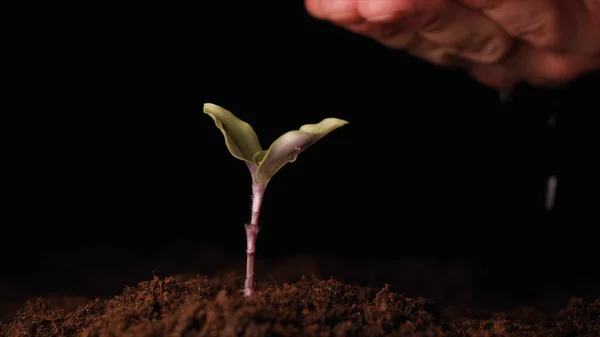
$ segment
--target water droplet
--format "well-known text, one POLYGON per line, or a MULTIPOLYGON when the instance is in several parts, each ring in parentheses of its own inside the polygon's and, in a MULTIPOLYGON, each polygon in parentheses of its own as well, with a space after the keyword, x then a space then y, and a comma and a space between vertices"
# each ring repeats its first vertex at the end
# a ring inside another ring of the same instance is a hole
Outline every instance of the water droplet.
POLYGON ((556 116, 557 115, 553 114, 549 116, 547 120, 547 126, 550 127, 555 127, 556 125, 556 116))
POLYGON ((292 154, 288 160, 289 163, 296 161, 297 157, 297 153, 298 153, 303 149, 299 146, 297 147, 295 147, 294 152, 296 152, 292 154))

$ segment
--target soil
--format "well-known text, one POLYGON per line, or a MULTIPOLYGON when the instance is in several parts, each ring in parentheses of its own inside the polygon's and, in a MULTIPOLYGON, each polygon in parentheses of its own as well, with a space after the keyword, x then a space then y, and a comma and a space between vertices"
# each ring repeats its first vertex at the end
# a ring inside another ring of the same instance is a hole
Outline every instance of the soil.
POLYGON ((127 288, 119 295, 107 300, 61 297, 40 298, 28 302, 24 309, 19 310, 12 321, 0 326, 0 337, 30 336, 187 336, 431 336, 574 336, 585 337, 600 336, 600 298, 593 301, 575 298, 568 301, 563 309, 549 315, 530 309, 493 313, 482 311, 478 313, 440 305, 429 299, 406 297, 388 286, 373 288, 344 283, 336 280, 304 276, 295 281, 278 285, 271 282, 257 283, 257 296, 246 299, 240 291, 243 285, 243 275, 229 273, 214 277, 190 276, 156 277, 127 288))

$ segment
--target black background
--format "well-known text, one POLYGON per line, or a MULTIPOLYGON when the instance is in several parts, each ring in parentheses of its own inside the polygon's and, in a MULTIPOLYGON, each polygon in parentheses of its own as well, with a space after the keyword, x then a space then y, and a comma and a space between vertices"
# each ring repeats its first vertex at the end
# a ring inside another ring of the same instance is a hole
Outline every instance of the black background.
MULTIPOLYGON (((599 222, 592 200, 590 165, 595 155, 589 132, 593 130, 590 104, 598 84, 590 77, 559 89, 518 88, 511 101, 501 102, 496 91, 479 85, 460 70, 441 69, 309 17, 299 0, 286 8, 224 3, 222 8, 176 7, 28 9, 32 23, 38 17, 43 24, 21 27, 28 37, 21 60, 22 72, 12 87, 20 103, 12 107, 17 120, 9 126, 7 173, 7 218, 2 230, 4 265, 0 273, 7 298, 16 294, 81 293, 91 297, 116 293, 124 284, 150 278, 152 273, 209 272, 201 267, 207 250, 219 251, 243 264, 245 247, 244 223, 250 218, 250 176, 245 165, 228 154, 222 135, 201 108, 208 101, 224 107, 254 126, 264 148, 284 132, 334 116, 351 122, 315 144, 275 176, 267 188, 262 212, 257 261, 307 254, 338 257, 351 270, 353 258, 371 262, 427 259, 441 264, 455 260, 478 268, 475 274, 491 289, 525 295, 547 286, 561 289, 572 296, 598 293, 594 228, 599 222), (556 208, 548 213, 544 207, 545 184, 550 173, 559 175, 556 208), (551 115, 557 122, 554 128, 547 126, 551 115)), ((383 284, 386 276, 368 275, 383 284)))

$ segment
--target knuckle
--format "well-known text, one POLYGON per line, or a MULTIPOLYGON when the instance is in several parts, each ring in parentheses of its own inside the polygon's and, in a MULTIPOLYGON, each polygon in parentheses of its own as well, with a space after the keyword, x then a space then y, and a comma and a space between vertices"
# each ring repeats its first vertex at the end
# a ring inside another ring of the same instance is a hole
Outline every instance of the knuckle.
POLYGON ((560 14, 556 8, 548 8, 545 10, 534 13, 519 12, 507 20, 506 27, 507 31, 512 35, 520 38, 539 48, 552 49, 559 45, 561 37, 559 28, 560 14))
POLYGON ((420 47, 409 50, 409 54, 424 60, 437 66, 448 67, 454 65, 454 60, 452 53, 448 50, 440 46, 420 46, 420 47))
POLYGON ((401 27, 391 27, 381 27, 375 39, 380 43, 390 48, 395 49, 410 49, 413 45, 418 44, 420 40, 416 34, 412 33, 403 32, 401 27))
POLYGON ((503 35, 494 34, 481 37, 473 40, 469 46, 469 53, 471 58, 480 63, 487 64, 497 63, 501 61, 508 52, 511 45, 511 39, 503 35))

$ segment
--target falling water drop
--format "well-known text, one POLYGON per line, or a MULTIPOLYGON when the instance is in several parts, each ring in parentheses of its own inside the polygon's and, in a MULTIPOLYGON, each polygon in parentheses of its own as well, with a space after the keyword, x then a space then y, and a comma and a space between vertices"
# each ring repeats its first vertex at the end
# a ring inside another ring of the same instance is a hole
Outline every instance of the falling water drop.
POLYGON ((557 175, 553 175, 548 179, 547 183, 546 196, 546 210, 549 211, 553 209, 555 202, 556 191, 557 185, 557 175))
POLYGON ((513 95, 511 91, 509 90, 503 90, 498 92, 498 95, 501 102, 506 103, 511 102, 513 99, 513 95))
POLYGON ((296 155, 292 155, 288 160, 289 163, 295 162, 297 158, 297 157, 296 155))

